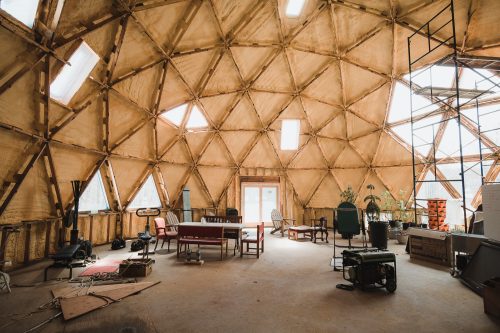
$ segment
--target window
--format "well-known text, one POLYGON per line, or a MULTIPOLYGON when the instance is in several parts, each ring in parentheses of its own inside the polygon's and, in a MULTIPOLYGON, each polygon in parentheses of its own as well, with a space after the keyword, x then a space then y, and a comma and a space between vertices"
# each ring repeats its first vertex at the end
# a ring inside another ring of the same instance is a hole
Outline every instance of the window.
POLYGON ((208 124, 205 118, 196 105, 194 105, 191 111, 191 113, 187 122, 186 127, 186 128, 190 129, 195 128, 200 128, 207 127, 208 124))
POLYGON ((34 23, 35 18, 38 6, 39 0, 2 0, 0 3, 0 8, 24 24, 30 28, 32 28, 34 23))
POLYGON ((150 175, 142 187, 136 195, 128 207, 128 209, 149 208, 158 208, 162 206, 152 175, 150 175))
POLYGON ((281 150, 297 150, 299 143, 300 120, 296 119, 287 119, 282 121, 281 138, 281 150))
POLYGON ((171 110, 161 114, 162 117, 167 120, 173 124, 177 126, 180 126, 184 117, 187 108, 187 104, 183 104, 171 110))
POLYGON ((401 120, 410 118, 412 110, 412 103, 413 105, 413 116, 435 110, 440 106, 431 103, 431 101, 424 97, 412 93, 408 87, 398 82, 394 85, 392 97, 388 118, 389 123, 395 122, 401 120), (411 99, 409 98, 411 93, 411 99))
POLYGON ((61 71, 52 83, 50 87, 50 93, 52 98, 66 105, 75 94, 89 75, 99 60, 99 56, 83 41, 76 51, 72 55, 69 60, 69 64, 65 64, 61 71))
POLYGON ((79 212, 88 212, 95 213, 100 210, 109 210, 109 204, 106 195, 103 183, 101 176, 98 171, 93 178, 89 182, 85 190, 82 194, 80 198, 79 205, 79 212))
POLYGON ((298 17, 302 11, 303 8, 305 3, 305 0, 288 0, 287 6, 286 9, 286 16, 289 17, 298 17))

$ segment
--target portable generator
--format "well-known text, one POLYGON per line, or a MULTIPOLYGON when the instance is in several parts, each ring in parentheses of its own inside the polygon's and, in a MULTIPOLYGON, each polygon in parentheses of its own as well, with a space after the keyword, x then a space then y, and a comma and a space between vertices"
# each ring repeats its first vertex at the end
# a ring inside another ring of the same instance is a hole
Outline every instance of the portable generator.
POLYGON ((353 287, 359 287, 363 290, 370 288, 385 288, 389 292, 393 292, 397 289, 396 266, 396 261, 394 253, 386 251, 381 251, 375 248, 366 248, 364 249, 357 249, 345 250, 342 252, 343 274, 343 278, 353 284, 353 287))

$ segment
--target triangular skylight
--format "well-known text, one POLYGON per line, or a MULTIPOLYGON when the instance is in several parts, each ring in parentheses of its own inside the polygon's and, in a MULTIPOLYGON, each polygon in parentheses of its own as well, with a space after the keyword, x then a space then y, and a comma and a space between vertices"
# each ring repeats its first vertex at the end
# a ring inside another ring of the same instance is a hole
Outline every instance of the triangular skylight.
POLYGON ((87 78, 99 60, 99 56, 91 49, 89 45, 84 42, 83 41, 69 59, 69 64, 65 64, 61 71, 52 83, 50 87, 50 93, 51 97, 66 105, 69 103, 72 98, 87 78))
POLYGON ((103 183, 101 176, 98 171, 90 181, 86 187, 80 198, 79 205, 79 212, 96 212, 102 210, 109 210, 109 204, 106 195, 103 183))
POLYGON ((179 106, 178 106, 168 111, 161 114, 162 115, 160 116, 169 121, 173 124, 177 126, 180 126, 181 124, 187 109, 188 104, 184 104, 179 106))
MULTIPOLYGON (((415 150, 424 156, 427 156, 432 146, 433 140, 433 134, 435 137, 437 129, 440 125, 438 123, 442 116, 434 116, 432 117, 427 117, 414 123, 413 139, 413 143, 415 147, 415 150)), ((392 132, 393 131, 410 146, 412 145, 412 137, 411 124, 409 123, 391 127, 392 132)))
MULTIPOLYGON (((466 205, 470 208, 472 200, 473 200, 481 185, 482 185, 481 176, 480 164, 477 162, 465 162, 464 165, 464 172, 465 176, 464 179, 465 191, 466 205)), ((455 163, 451 164, 442 164, 438 165, 438 167, 447 179, 454 180, 461 179, 460 175, 461 171, 460 163, 455 163)), ((454 187, 458 193, 462 194, 462 185, 461 181, 454 181, 450 182, 454 187)))
POLYGON ((189 129, 199 128, 203 128, 208 126, 208 124, 205 117, 201 112, 196 105, 193 105, 189 118, 186 124, 186 128, 189 129))
MULTIPOLYGON (((412 77, 412 82, 416 84, 421 87, 430 87, 451 88, 453 84, 455 76, 455 68, 450 66, 431 66, 433 67, 428 67, 412 72, 411 79, 412 77)), ((410 73, 404 76, 405 79, 410 80, 410 73)))
POLYGON ((134 198, 127 208, 131 210, 141 208, 159 208, 162 206, 161 203, 156 186, 153 179, 153 175, 150 175, 139 191, 134 198))
MULTIPOLYGON (((451 119, 453 120, 448 121, 447 125, 436 155, 438 158, 455 156, 456 157, 460 155, 459 131, 456 119, 451 119)), ((477 138, 463 126, 461 128, 462 154, 465 156, 470 155, 479 155, 479 142, 477 138)))
POLYGON ((410 104, 413 103, 414 116, 435 110, 439 108, 439 106, 435 104, 431 104, 430 100, 421 96, 413 94, 410 101, 410 89, 406 86, 398 82, 396 82, 393 90, 388 120, 389 123, 395 122, 401 120, 410 118, 412 109, 410 104))
POLYGON ((477 114, 479 111, 479 124, 481 127, 481 133, 485 136, 492 140, 496 145, 500 145, 500 104, 496 104, 494 105, 479 106, 476 110, 476 107, 461 110, 462 114, 475 123, 478 124, 478 119, 477 114))
POLYGON ((0 0, 0 8, 24 24, 30 28, 32 28, 34 23, 35 18, 39 2, 39 0, 0 0))

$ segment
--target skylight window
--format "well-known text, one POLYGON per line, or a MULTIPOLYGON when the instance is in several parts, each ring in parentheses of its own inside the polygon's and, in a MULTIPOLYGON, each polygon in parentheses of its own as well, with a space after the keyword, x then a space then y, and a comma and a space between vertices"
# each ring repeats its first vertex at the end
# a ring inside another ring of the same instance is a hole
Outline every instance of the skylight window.
POLYGON ((296 119, 287 119, 282 121, 281 138, 281 150, 294 150, 298 149, 299 141, 300 124, 300 120, 296 119))
POLYGON ((82 194, 80 198, 79 205, 79 212, 87 212, 96 213, 101 210, 109 210, 109 204, 106 195, 103 183, 101 176, 98 171, 90 181, 82 194))
POLYGON ((298 17, 302 11, 303 8, 306 0, 288 0, 288 1, 286 9, 286 16, 289 17, 298 17))
POLYGON ((136 195, 128 207, 128 209, 149 208, 159 208, 162 206, 152 175, 150 175, 142 187, 136 195))
POLYGON ((24 24, 30 28, 32 28, 34 23, 35 18, 38 6, 39 0, 2 0, 0 3, 0 8, 24 24))
POLYGON ((196 105, 194 105, 191 111, 191 113, 187 122, 186 127, 187 129, 200 128, 206 127, 209 125, 208 124, 205 118, 201 112, 196 105))
POLYGON ((162 114, 161 115, 163 118, 167 120, 173 124, 177 126, 180 126, 184 117, 187 108, 187 104, 183 104, 173 109, 162 114))
POLYGON ((392 97, 390 110, 388 118, 389 123, 395 122, 401 120, 410 118, 412 110, 411 103, 413 103, 413 114, 414 116, 435 110, 439 107, 437 104, 432 104, 430 100, 424 97, 417 95, 413 93, 410 101, 410 95, 411 93, 409 88, 401 83, 397 82, 394 87, 392 97))
POLYGON ((99 60, 99 56, 83 41, 78 48, 71 56, 69 60, 69 64, 65 64, 60 73, 51 84, 50 89, 51 97, 60 102, 67 105, 89 75, 99 60))

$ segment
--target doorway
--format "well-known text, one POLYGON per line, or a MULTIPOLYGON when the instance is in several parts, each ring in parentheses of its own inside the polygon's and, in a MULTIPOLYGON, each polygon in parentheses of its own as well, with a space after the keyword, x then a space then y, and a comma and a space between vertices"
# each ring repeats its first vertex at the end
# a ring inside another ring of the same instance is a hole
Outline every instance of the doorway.
POLYGON ((252 182, 241 184, 242 206, 242 210, 243 222, 249 226, 255 226, 261 222, 265 222, 266 226, 271 225, 271 211, 274 209, 278 209, 279 205, 279 183, 272 183, 264 182, 262 183, 252 182))

